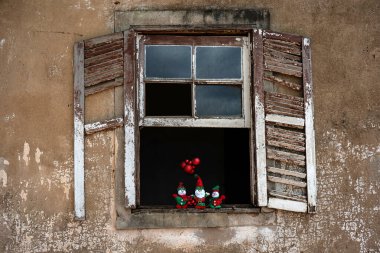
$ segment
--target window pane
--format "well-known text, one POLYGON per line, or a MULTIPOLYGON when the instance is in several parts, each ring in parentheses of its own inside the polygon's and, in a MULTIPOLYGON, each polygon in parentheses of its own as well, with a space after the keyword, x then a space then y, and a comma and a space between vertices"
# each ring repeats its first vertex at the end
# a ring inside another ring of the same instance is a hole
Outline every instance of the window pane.
POLYGON ((192 116, 191 88, 191 84, 149 84, 149 83, 145 85, 146 89, 146 97, 145 101, 146 105, 146 116, 192 116))
POLYGON ((152 45, 145 47, 146 51, 145 62, 146 66, 145 71, 145 76, 149 78, 191 78, 191 46, 160 46, 152 45))
POLYGON ((196 79, 241 79, 241 47, 196 47, 196 79))
POLYGON ((196 85, 196 116, 242 116, 242 100, 241 87, 232 86, 212 85, 196 85))
POLYGON ((171 195, 177 192, 176 189, 179 181, 183 182, 187 189, 187 195, 194 194, 195 181, 193 176, 187 174, 181 169, 179 165, 182 160, 196 157, 200 157, 201 163, 195 173, 199 172, 204 184, 205 190, 210 193, 212 187, 218 184, 221 188, 221 194, 225 194, 227 198, 223 203, 228 204, 250 204, 250 163, 249 140, 249 129, 201 128, 197 128, 147 127, 143 127, 140 132, 140 205, 169 205, 175 208, 175 201, 171 195))

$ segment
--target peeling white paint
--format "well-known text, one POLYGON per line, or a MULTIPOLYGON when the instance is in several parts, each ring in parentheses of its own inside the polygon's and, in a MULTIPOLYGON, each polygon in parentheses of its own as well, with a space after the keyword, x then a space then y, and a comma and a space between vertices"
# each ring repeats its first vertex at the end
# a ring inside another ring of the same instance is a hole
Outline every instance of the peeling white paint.
POLYGON ((28 166, 29 164, 30 159, 29 155, 30 151, 30 147, 28 143, 26 142, 24 142, 23 157, 24 162, 25 160, 25 165, 28 166))
POLYGON ((3 161, 4 165, 9 165, 9 161, 8 161, 4 159, 4 163, 3 161))
POLYGON ((2 187, 6 187, 7 185, 7 174, 5 170, 0 170, 0 182, 2 182, 2 187))
POLYGON ((27 200, 27 196, 28 194, 26 190, 25 192, 22 188, 20 195, 20 196, 22 200, 22 201, 26 201, 27 200))
POLYGON ((0 49, 3 49, 3 47, 5 43, 5 39, 4 38, 0 40, 0 49))
POLYGON ((7 122, 8 122, 15 118, 15 113, 14 113, 4 116, 4 121, 7 122))
POLYGON ((40 164, 41 160, 41 156, 43 153, 37 146, 35 153, 35 160, 38 165, 39 170, 41 170, 41 166, 40 164))

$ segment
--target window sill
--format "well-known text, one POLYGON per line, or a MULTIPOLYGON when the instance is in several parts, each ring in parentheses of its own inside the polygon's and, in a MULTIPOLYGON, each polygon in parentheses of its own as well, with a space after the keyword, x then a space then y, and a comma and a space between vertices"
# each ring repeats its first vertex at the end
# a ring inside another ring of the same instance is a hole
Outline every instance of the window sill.
POLYGON ((193 208, 193 207, 185 209, 177 209, 171 205, 167 206, 141 206, 138 208, 131 211, 133 213, 224 213, 241 214, 260 213, 260 208, 255 207, 251 205, 223 205, 223 207, 219 209, 217 209, 207 208, 202 210, 193 208))
POLYGON ((116 221, 116 229, 123 229, 166 228, 215 228, 241 226, 252 226, 273 225, 275 222, 275 212, 265 212, 260 209, 262 208, 254 207, 249 208, 245 207, 226 207, 219 209, 212 209, 208 208, 204 210, 198 210, 193 208, 185 209, 176 209, 171 206, 167 208, 145 208, 129 209, 119 206, 117 210, 118 215, 116 221))

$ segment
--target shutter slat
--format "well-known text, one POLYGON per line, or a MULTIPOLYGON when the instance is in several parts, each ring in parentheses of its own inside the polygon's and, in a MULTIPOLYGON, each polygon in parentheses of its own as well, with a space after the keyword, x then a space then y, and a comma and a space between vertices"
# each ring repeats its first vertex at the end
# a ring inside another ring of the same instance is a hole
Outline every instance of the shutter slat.
POLYGON ((124 46, 122 33, 118 33, 108 36, 104 36, 97 38, 85 41, 85 49, 84 53, 85 63, 85 85, 86 87, 94 85, 117 78, 123 76, 123 65, 124 67, 123 48, 124 46))
POLYGON ((257 160, 265 155, 265 161, 256 162, 258 178, 266 177, 266 183, 258 184, 258 194, 262 194, 263 188, 267 191, 257 199, 267 197, 267 207, 298 212, 314 212, 316 204, 315 150, 313 120, 313 110, 311 72, 310 47, 309 40, 300 36, 259 30, 254 32, 254 68, 255 92, 254 97, 260 100, 261 92, 265 92, 264 109, 264 121, 261 109, 254 108, 255 112, 256 128, 264 123, 266 131, 263 138, 261 127, 257 131, 261 134, 256 133, 256 146, 262 143, 264 138, 264 147, 256 148, 256 154, 257 160), (273 92, 281 88, 281 93, 273 92), (265 71, 256 71, 261 69, 265 71), (266 164, 270 165, 264 168, 266 164))

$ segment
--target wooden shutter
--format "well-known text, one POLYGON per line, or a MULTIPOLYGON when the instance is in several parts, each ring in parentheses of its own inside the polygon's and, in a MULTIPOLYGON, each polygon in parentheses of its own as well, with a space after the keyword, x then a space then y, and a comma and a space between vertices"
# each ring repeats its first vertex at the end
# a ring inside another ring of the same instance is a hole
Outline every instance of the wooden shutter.
MULTIPOLYGON (((130 113, 134 108, 134 97, 130 95, 134 84, 133 79, 129 75, 125 87, 124 106, 126 110, 124 117, 108 119, 101 122, 94 122, 84 125, 85 119, 85 97, 114 87, 123 85, 125 78, 125 57, 130 61, 135 56, 131 55, 131 50, 127 51, 127 44, 124 38, 125 34, 122 32, 77 42, 74 47, 74 198, 75 218, 81 220, 85 219, 84 163, 85 159, 84 140, 86 134, 92 134, 99 131, 113 129, 124 125, 128 132, 128 139, 131 133, 134 137, 134 132, 129 129, 134 125, 134 117, 130 113)), ((134 177, 134 166, 129 162, 124 163, 129 166, 126 170, 126 186, 128 180, 128 192, 126 188, 126 207, 133 207, 135 202, 134 178, 132 181, 129 177, 134 177), (134 182, 131 185, 130 181, 134 182)), ((125 144, 125 152, 130 151, 131 145, 125 144)), ((132 67, 126 63, 127 68, 132 67)), ((129 37, 127 31, 125 36, 129 37)))
POLYGON ((310 39, 299 36, 255 29, 253 39, 254 46, 253 51, 254 73, 254 101, 253 110, 255 114, 256 167, 257 171, 257 197, 259 206, 263 206, 297 212, 316 212, 316 167, 314 133, 313 98, 312 85, 310 39))

